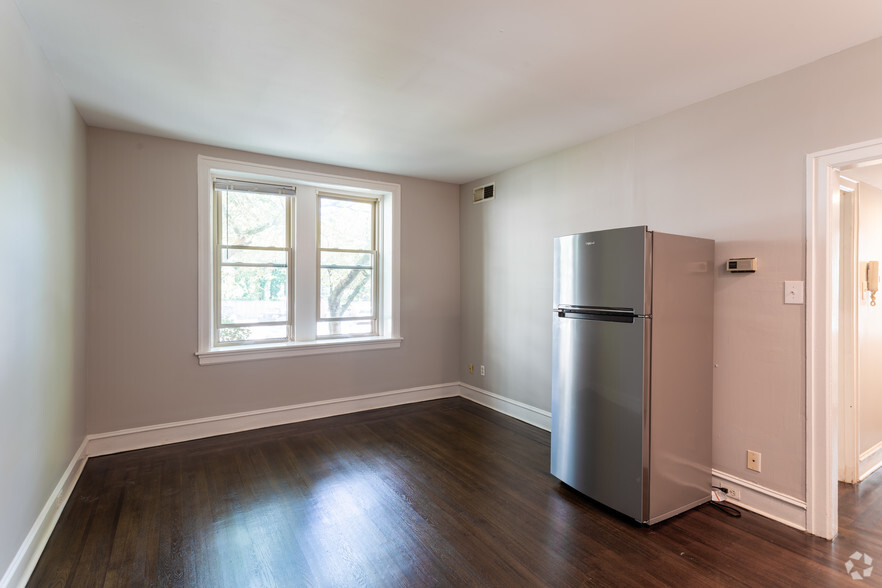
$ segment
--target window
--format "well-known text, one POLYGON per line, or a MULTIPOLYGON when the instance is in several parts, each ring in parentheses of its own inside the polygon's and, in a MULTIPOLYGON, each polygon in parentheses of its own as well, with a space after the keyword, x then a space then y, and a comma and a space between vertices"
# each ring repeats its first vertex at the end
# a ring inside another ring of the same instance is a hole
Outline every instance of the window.
POLYGON ((199 156, 199 362, 205 364, 263 358, 400 346, 398 319, 398 228, 400 188, 396 185, 209 158, 199 156))
POLYGON ((318 330, 319 337, 362 335, 375 335, 377 330, 376 285, 377 248, 376 243, 376 200, 350 198, 328 195, 319 195, 319 245, 320 303, 318 330))
POLYGON ((293 187, 214 180, 214 189, 217 214, 215 222, 216 249, 215 253, 214 286, 218 294, 214 310, 214 346, 220 346, 245 342, 284 341, 290 338, 291 330, 288 293, 292 290, 290 269, 294 251, 291 236, 291 200, 287 195, 296 193, 293 187))

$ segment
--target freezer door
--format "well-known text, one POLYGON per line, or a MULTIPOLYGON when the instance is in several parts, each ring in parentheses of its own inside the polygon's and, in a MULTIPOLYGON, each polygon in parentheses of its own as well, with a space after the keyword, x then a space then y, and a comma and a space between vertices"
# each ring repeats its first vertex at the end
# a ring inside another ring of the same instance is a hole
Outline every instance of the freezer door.
POLYGON ((644 505, 648 505, 648 399, 649 395, 648 360, 651 319, 632 318, 627 322, 560 317, 555 313, 553 335, 551 474, 589 497, 641 522, 646 520, 644 505))
POLYGON ((643 226, 584 233, 556 238, 554 242, 554 267, 553 306, 628 308, 639 314, 651 314, 651 233, 643 226))

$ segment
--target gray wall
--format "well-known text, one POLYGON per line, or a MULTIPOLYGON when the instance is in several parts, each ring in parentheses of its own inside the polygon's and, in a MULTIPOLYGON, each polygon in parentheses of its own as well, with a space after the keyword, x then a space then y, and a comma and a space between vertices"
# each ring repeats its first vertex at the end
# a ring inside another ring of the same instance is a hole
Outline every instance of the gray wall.
POLYGON ((587 230, 645 224, 656 230, 715 239, 718 267, 726 258, 757 256, 760 270, 754 275, 727 275, 718 268, 716 278, 713 467, 798 498, 805 497, 805 306, 783 305, 783 280, 805 280, 805 154, 882 136, 882 77, 873 74, 882 60, 882 38, 806 66, 470 184, 461 188, 462 335, 460 380, 547 411, 550 407, 552 237, 587 230), (471 205, 471 187, 495 178, 497 200, 471 205), (746 449, 762 451, 762 474, 746 470, 746 449), (486 364, 486 377, 467 374, 464 364, 486 364))
POLYGON ((0 373, 0 473, 0 577, 4 573, 83 440, 85 417, 84 342, 86 151, 85 126, 40 51, 32 41, 25 24, 12 0, 0 0, 0 138, 0 250, 3 254, 0 296, 0 373))
POLYGON ((93 433, 457 381, 459 333, 459 200, 455 185, 283 159, 128 133, 89 128, 89 197, 88 432, 93 433), (401 330, 404 341, 400 349, 367 351, 200 366, 194 356, 197 346, 197 154, 398 183, 401 187, 401 330))

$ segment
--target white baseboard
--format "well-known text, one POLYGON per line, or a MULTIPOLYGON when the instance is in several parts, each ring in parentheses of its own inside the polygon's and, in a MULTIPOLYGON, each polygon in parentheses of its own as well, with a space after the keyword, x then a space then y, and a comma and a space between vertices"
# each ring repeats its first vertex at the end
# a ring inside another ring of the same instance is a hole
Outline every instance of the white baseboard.
POLYGON ((859 481, 862 481, 872 474, 882 466, 882 441, 869 450, 863 453, 859 457, 859 462, 858 466, 859 474, 859 481))
POLYGON ((806 502, 727 473, 714 469, 712 469, 713 485, 737 488, 741 496, 741 500, 735 500, 727 497, 726 501, 737 507, 741 507, 794 528, 804 531, 806 530, 806 502))
POLYGON ((62 511, 67 502, 85 464, 86 460, 85 450, 87 441, 84 439, 44 506, 12 561, 0 580, 0 587, 23 587, 26 583, 35 567, 62 511))
POLYGON ((460 391, 459 395, 472 401, 547 431, 551 430, 551 413, 537 408, 464 383, 459 384, 460 391))
POLYGON ((169 423, 91 435, 87 437, 86 456, 103 455, 226 434, 357 412, 448 397, 458 396, 460 392, 458 383, 429 386, 323 401, 169 423))

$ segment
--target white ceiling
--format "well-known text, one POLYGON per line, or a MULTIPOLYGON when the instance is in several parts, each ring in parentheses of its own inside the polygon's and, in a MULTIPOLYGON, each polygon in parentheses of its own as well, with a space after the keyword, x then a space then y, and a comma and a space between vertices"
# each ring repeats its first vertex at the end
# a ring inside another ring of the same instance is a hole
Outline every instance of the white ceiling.
POLYGON ((882 35, 882 3, 878 0, 614 0, 101 0, 15 0, 35 37, 88 124, 314 161, 461 183, 475 179, 787 70, 882 35))

